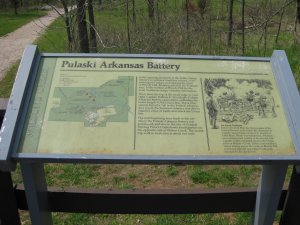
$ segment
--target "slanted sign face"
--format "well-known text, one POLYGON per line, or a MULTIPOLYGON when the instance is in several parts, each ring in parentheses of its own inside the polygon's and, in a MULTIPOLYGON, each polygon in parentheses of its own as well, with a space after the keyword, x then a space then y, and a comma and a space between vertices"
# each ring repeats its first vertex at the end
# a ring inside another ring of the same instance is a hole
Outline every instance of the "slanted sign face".
POLYGON ((294 155, 295 151, 282 104, 270 62, 217 60, 182 59, 120 58, 51 58, 44 57, 40 63, 37 80, 26 121, 20 146, 18 151, 22 153, 90 154, 129 155, 188 155, 192 156, 211 155, 294 155))

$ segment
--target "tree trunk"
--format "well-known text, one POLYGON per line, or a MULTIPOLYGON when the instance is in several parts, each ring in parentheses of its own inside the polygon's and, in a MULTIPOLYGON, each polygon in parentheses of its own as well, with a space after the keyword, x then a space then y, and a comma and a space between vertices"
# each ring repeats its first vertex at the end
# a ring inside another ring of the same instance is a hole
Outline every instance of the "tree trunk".
POLYGON ((99 6, 102 5, 102 0, 98 0, 98 4, 99 6))
POLYGON ((211 6, 211 2, 208 4, 210 4, 209 7, 209 33, 208 31, 209 35, 209 54, 211 54, 212 50, 212 13, 211 6))
POLYGON ((147 0, 148 6, 148 15, 151 20, 153 20, 154 16, 154 1, 156 0, 147 0))
POLYGON ((78 0, 77 3, 77 18, 78 30, 79 44, 79 48, 80 52, 88 53, 89 51, 89 44, 87 28, 85 14, 85 0, 78 0))
POLYGON ((296 0, 296 13, 294 26, 294 30, 296 33, 297 29, 297 23, 300 23, 300 0, 296 0))
POLYGON ((266 56, 267 48, 267 39, 268 27, 268 23, 266 23, 264 29, 264 58, 266 56))
POLYGON ((185 1, 186 7, 186 26, 188 32, 189 30, 189 0, 187 0, 185 1))
POLYGON ((209 4, 208 0, 198 0, 197 3, 198 3, 199 11, 201 18, 202 19, 204 19, 204 15, 207 7, 208 2, 209 4))
POLYGON ((300 22, 300 0, 297 0, 297 12, 296 19, 297 17, 296 22, 297 20, 299 24, 300 22))
POLYGON ((275 41, 276 45, 278 42, 278 40, 281 29, 282 21, 285 10, 286 9, 283 9, 280 16, 280 19, 277 31, 275 41))
POLYGON ((245 55, 245 0, 242 0, 242 55, 245 55))
POLYGON ((160 12, 159 5, 159 1, 157 0, 156 3, 156 15, 157 23, 156 27, 157 25, 157 30, 158 34, 162 33, 160 31, 160 12))
POLYGON ((1 0, 0 8, 5 9, 7 7, 6 2, 6 0, 1 0))
POLYGON ((132 0, 132 15, 134 26, 136 23, 136 15, 135 4, 135 0, 132 0))
POLYGON ((162 1, 164 2, 164 17, 166 17, 167 11, 167 0, 162 1))
POLYGON ((131 53, 131 38, 130 33, 130 29, 129 25, 130 27, 129 18, 129 3, 128 1, 130 0, 126 0, 126 10, 127 26, 127 35, 128 41, 127 39, 128 43, 127 41, 128 45, 128 52, 131 53))
POLYGON ((97 52, 97 48, 96 35, 95 20, 94 18, 93 5, 93 0, 88 0, 88 10, 90 26, 90 48, 91 52, 97 52))
POLYGON ((68 40, 69 48, 70 52, 71 51, 73 47, 73 36, 71 31, 71 27, 70 16, 67 3, 66 4, 66 0, 60 0, 61 4, 63 5, 64 11, 64 16, 66 28, 68 40))
POLYGON ((232 43, 232 39, 233 27, 233 0, 228 0, 228 27, 227 42, 227 46, 230 47, 231 47, 232 43))
POLYGON ((14 8, 14 14, 17 15, 18 13, 18 0, 12 0, 12 4, 14 8))

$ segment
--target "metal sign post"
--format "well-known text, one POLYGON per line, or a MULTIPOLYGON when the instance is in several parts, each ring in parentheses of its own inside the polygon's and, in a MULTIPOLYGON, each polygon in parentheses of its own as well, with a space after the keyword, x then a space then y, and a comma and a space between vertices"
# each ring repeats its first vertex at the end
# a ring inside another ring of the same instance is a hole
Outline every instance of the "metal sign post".
POLYGON ((255 208, 254 221, 254 225, 262 225, 273 224, 274 219, 281 193, 286 174, 287 168, 287 164, 277 164, 273 165, 264 165, 263 168, 259 184, 257 191, 257 195, 255 208))
POLYGON ((24 180, 24 184, 26 192, 26 197, 28 200, 28 206, 32 223, 32 224, 36 224, 51 225, 52 221, 51 213, 49 210, 47 194, 47 187, 44 169, 44 163, 32 163, 20 162, 22 173, 24 180))

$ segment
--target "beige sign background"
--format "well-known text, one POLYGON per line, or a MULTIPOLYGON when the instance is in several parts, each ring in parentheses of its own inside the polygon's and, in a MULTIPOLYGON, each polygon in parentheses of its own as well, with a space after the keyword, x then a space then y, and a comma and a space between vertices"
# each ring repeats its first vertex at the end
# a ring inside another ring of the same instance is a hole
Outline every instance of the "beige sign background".
POLYGON ((295 152, 275 79, 269 62, 171 59, 111 58, 44 58, 39 70, 39 83, 36 89, 36 97, 32 100, 30 114, 27 119, 22 143, 19 152, 84 154, 160 155, 291 155, 295 152))

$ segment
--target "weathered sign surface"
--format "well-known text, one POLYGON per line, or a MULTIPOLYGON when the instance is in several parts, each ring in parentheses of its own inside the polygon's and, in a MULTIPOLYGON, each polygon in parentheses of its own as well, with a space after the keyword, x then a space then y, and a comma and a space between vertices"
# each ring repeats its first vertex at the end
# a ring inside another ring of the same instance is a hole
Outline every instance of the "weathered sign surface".
POLYGON ((37 84, 34 90, 26 120, 21 143, 18 152, 23 153, 101 154, 118 155, 188 155, 192 156, 211 155, 294 155, 295 151, 275 78, 273 74, 270 62, 221 60, 158 58, 113 58, 43 57, 38 70, 37 84))

